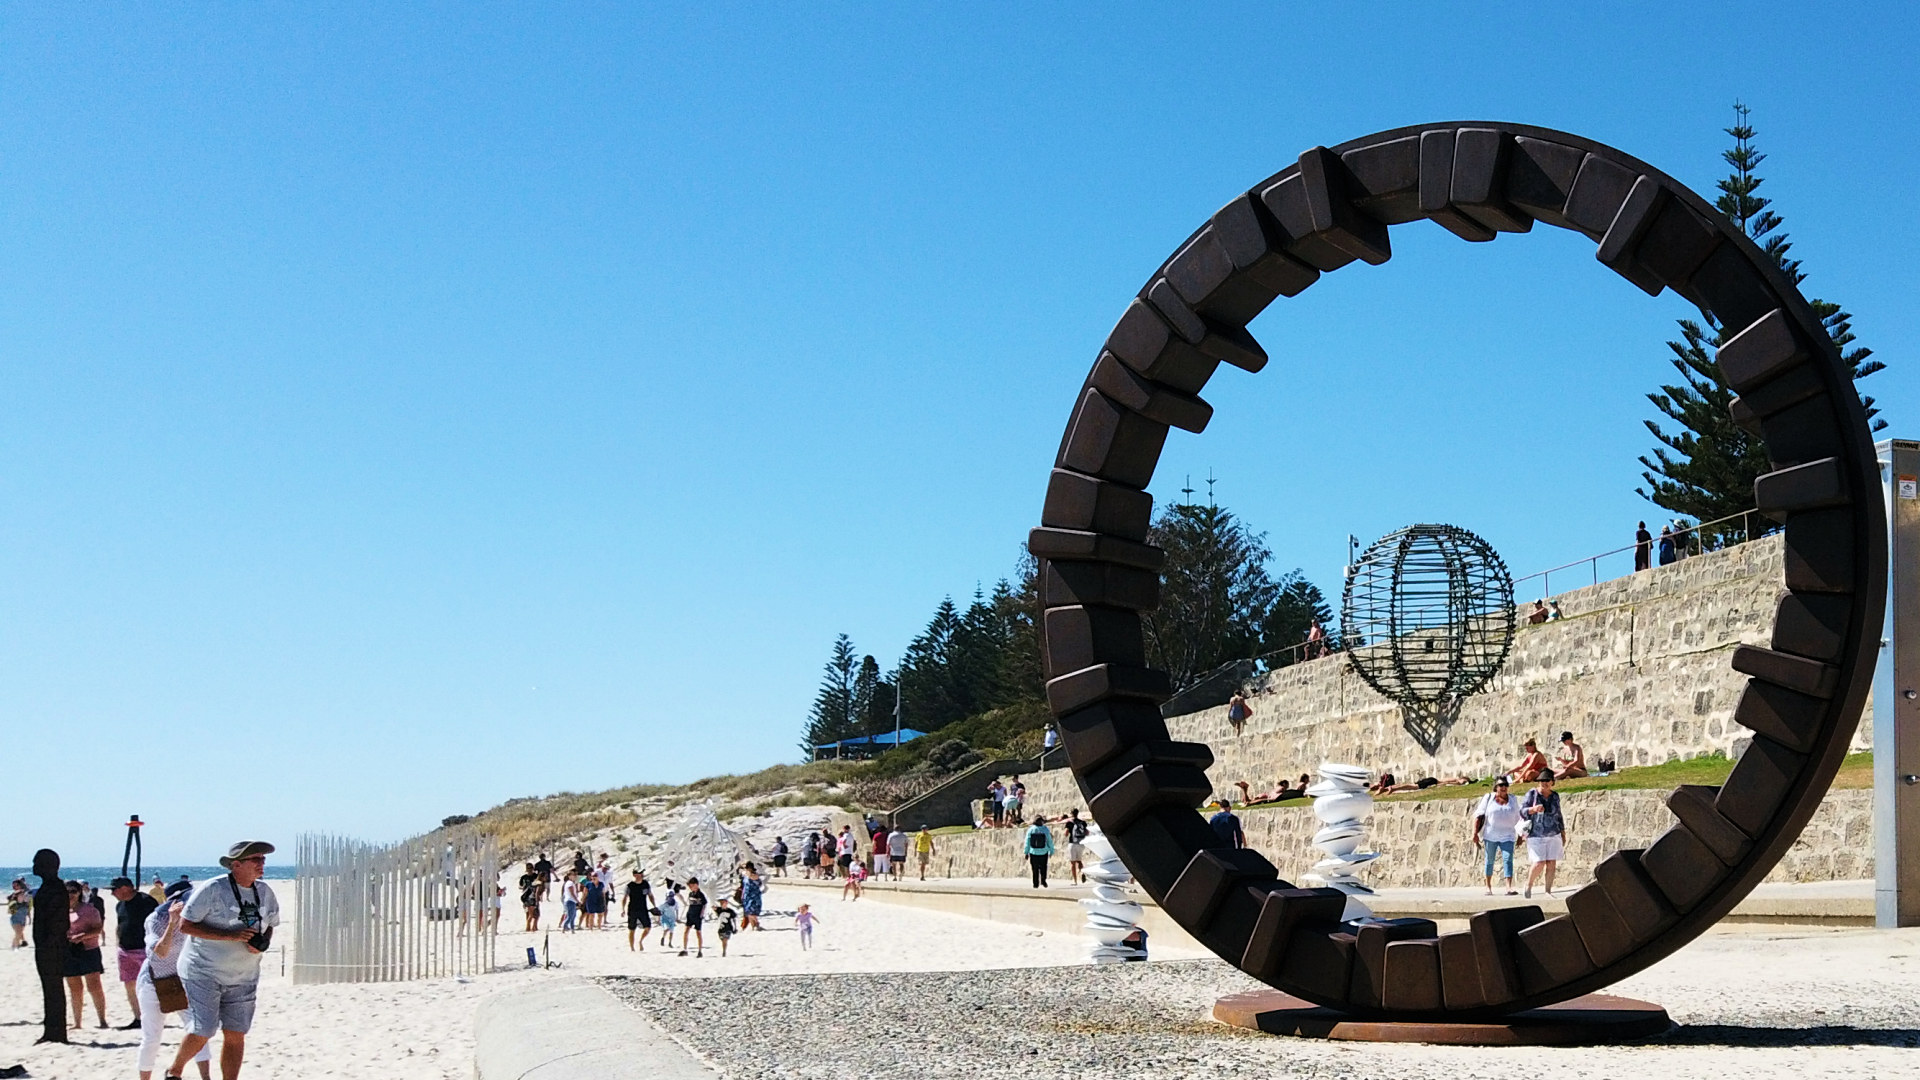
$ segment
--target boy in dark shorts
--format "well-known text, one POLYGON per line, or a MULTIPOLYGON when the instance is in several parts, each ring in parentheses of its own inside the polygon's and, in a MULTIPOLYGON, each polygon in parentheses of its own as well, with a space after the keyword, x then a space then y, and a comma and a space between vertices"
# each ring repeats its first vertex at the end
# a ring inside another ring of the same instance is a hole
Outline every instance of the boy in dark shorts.
POLYGON ((688 878, 687 891, 684 901, 682 946, 678 955, 686 956, 689 939, 694 943, 696 959, 703 955, 704 939, 702 925, 708 900, 701 888, 697 878, 688 878))
POLYGON ((721 946, 721 954, 724 958, 727 954, 728 942, 736 931, 736 911, 730 907, 726 898, 716 901, 715 910, 717 922, 717 933, 721 946))
POLYGON ((632 879, 625 887, 623 900, 629 932, 629 951, 644 951, 644 941, 651 928, 650 909, 652 905, 651 888, 642 869, 636 868, 632 873, 632 879))

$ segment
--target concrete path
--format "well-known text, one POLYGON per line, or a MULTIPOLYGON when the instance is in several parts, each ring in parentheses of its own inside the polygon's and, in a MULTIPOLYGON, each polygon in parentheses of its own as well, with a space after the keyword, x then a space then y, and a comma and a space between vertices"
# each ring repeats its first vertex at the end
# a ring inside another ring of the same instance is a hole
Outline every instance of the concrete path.
POLYGON ((480 1005, 476 1014, 475 1080, 602 1080, 610 1076, 643 1076, 655 1080, 714 1080, 719 1075, 646 1018, 585 978, 569 978, 498 992, 480 1005))

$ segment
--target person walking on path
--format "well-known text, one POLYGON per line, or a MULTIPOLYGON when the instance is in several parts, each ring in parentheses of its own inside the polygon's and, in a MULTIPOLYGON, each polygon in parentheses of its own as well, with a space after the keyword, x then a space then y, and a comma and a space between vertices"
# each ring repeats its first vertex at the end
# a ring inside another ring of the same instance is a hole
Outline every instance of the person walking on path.
POLYGON ((274 851, 273 845, 257 840, 236 842, 218 862, 230 872, 196 888, 182 913, 181 929, 188 937, 181 956, 179 972, 189 1003, 188 1028, 167 1077, 180 1077, 186 1064, 205 1046, 216 1030, 222 1032, 221 1069, 223 1080, 236 1080, 242 1067, 246 1039, 254 1016, 261 957, 270 946, 273 929, 280 923, 280 908, 272 889, 262 880, 267 855, 274 851))
POLYGON ((61 864, 58 854, 50 849, 39 849, 33 859, 32 872, 42 880, 33 897, 32 922, 36 970, 41 983, 44 1010, 43 1031, 36 1043, 68 1043, 66 1015, 67 1007, 62 987, 69 946, 69 894, 60 875, 61 864))
POLYGON ((636 867, 632 872, 632 880, 625 886, 623 898, 624 911, 629 931, 629 951, 644 951, 645 940, 651 929, 652 894, 643 869, 636 867))
POLYGON ((1658 541, 1658 564, 1663 567, 1671 564, 1677 560, 1675 542, 1670 527, 1663 526, 1658 541))
POLYGON ((104 924, 103 913, 88 894, 86 884, 75 879, 66 883, 70 906, 68 939, 69 951, 63 971, 72 1007, 72 1027, 83 1027, 84 1013, 84 997, 90 994, 95 1006, 99 1028, 108 1028, 102 979, 103 969, 101 943, 104 924))
POLYGON ((1652 536, 1648 530, 1644 521, 1639 521, 1636 530, 1634 548, 1634 568, 1636 572, 1651 569, 1651 558, 1652 536))
POLYGON ((776 837, 770 860, 773 877, 787 877, 786 868, 790 855, 790 850, 783 837, 776 837))
POLYGON ((990 782, 987 789, 988 795, 985 806, 987 823, 994 827, 1001 827, 1005 823, 1004 812, 1005 787, 997 777, 990 782))
POLYGON ((690 877, 687 882, 687 891, 683 919, 684 925, 680 955, 686 955, 689 942, 693 944, 696 958, 703 956, 704 940, 703 925, 708 899, 702 890, 698 879, 690 877))
POLYGON ((1240 819, 1232 813, 1230 803, 1224 799, 1218 799, 1214 804, 1218 811, 1210 818, 1208 823, 1218 840, 1217 847, 1242 848, 1246 846, 1244 832, 1240 819))
POLYGON ((923 824, 915 835, 913 843, 919 871, 919 880, 925 881, 929 864, 936 851, 935 843, 928 825, 923 824))
POLYGON ((1501 776, 1495 780, 1493 792, 1482 797, 1476 809, 1473 824, 1473 841, 1484 848, 1484 875, 1487 895, 1492 895, 1492 886, 1497 856, 1504 856, 1504 874, 1507 896, 1515 895, 1513 865, 1517 835, 1516 829, 1521 817, 1519 801, 1511 797, 1509 781, 1501 776))
MULTIPOLYGON (((186 903, 192 890, 191 882, 177 882, 162 893, 166 901, 150 912, 143 926, 145 957, 135 984, 142 1035, 137 1061, 140 1080, 150 1080, 159 1053, 166 1012, 183 1010, 186 1006, 185 990, 178 976, 178 964, 186 939, 180 928, 186 903), (163 985, 167 992, 167 1001, 160 998, 163 985)), ((193 1060, 203 1080, 210 1080, 210 1048, 204 1044, 193 1060)))
POLYGON ((145 926, 147 919, 160 905, 151 896, 138 890, 131 878, 117 877, 112 880, 110 887, 116 902, 117 969, 133 1014, 133 1020, 123 1028, 132 1030, 141 1028, 141 1009, 136 990, 136 983, 145 960, 146 944, 145 926))
POLYGON ((812 943, 814 926, 819 922, 818 917, 812 912, 809 904, 802 903, 798 907, 795 918, 803 951, 810 950, 812 943))
POLYGON ((842 875, 849 873, 854 863, 858 858, 858 841, 851 832, 850 826, 844 826, 835 841, 836 852, 835 865, 842 875))
POLYGON ((1023 852, 1029 860, 1033 888, 1049 888, 1047 877, 1049 860, 1055 850, 1051 829, 1042 820, 1036 820, 1024 835, 1023 852))
POLYGON ((904 878, 910 838, 906 832, 896 823, 887 837, 887 843, 891 879, 897 881, 904 878))
POLYGON ((1520 810, 1529 823, 1527 850, 1533 863, 1524 892, 1525 897, 1530 898, 1534 887, 1544 874, 1544 890, 1551 897, 1558 862, 1564 855, 1566 828, 1559 795, 1554 790, 1554 778, 1551 771, 1542 769, 1536 776, 1537 787, 1527 795, 1520 810))
POLYGON ((1067 847, 1071 884, 1080 884, 1082 880, 1085 851, 1084 843, 1089 831, 1086 821, 1080 818, 1078 808, 1073 808, 1063 826, 1067 847))
POLYGON ((821 864, 821 851, 820 836, 818 832, 810 832, 808 837, 803 843, 802 856, 803 878, 810 879, 814 877, 821 864))
POLYGON ((559 929, 564 933, 575 931, 580 905, 580 885, 573 875, 568 875, 563 878, 561 891, 563 914, 559 929))
POLYGON ((838 850, 839 844, 829 825, 829 830, 823 834, 821 848, 821 869, 823 879, 832 880, 835 876, 838 859, 838 850))
POLYGON ((883 828, 874 830, 871 836, 871 854, 872 876, 879 878, 892 876, 891 852, 887 842, 887 833, 883 828))
POLYGON ((864 866, 856 864, 847 869, 844 879, 842 901, 850 899, 857 901, 863 893, 864 882, 866 875, 864 866))
POLYGON ((753 862, 743 864, 740 891, 740 901, 741 929, 764 930, 761 924, 765 883, 753 862))

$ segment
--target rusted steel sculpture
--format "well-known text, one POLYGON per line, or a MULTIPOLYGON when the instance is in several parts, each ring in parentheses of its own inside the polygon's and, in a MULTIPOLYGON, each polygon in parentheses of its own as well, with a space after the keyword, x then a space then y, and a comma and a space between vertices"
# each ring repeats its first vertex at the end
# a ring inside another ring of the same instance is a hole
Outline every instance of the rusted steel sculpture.
POLYGON ((1838 768, 1867 696, 1884 600, 1886 533, 1867 421, 1848 372, 1794 282, 1702 198, 1659 171, 1612 148, 1557 130, 1479 122, 1405 127, 1307 153, 1216 212, 1148 279, 1102 347, 1072 412, 1029 549, 1043 561, 1049 701, 1092 814, 1138 881, 1192 935, 1239 968, 1292 995, 1351 1014, 1439 1020, 1493 1017, 1575 998, 1636 972, 1677 950, 1727 913, 1779 860, 1813 813, 1838 768), (1292 887, 1256 851, 1223 849, 1194 808, 1211 793, 1208 747, 1171 741, 1156 704, 1170 692, 1165 674, 1146 666, 1139 613, 1156 605, 1162 552, 1144 542, 1152 502, 1146 490, 1170 425, 1201 432, 1212 411, 1197 395, 1220 362, 1257 372, 1268 359, 1245 325, 1265 307, 1355 260, 1379 264, 1390 257, 1389 226, 1427 219, 1472 242, 1530 230, 1535 221, 1580 232, 1598 244, 1597 260, 1653 296, 1669 287, 1735 332, 1717 355, 1740 423, 1763 438, 1774 468, 1754 485, 1758 508, 1785 524, 1784 588, 1769 647, 1740 646, 1730 663, 1749 678, 1734 716, 1754 737, 1723 787, 1680 786, 1668 799, 1676 822, 1646 850, 1615 852, 1596 867, 1594 881, 1568 897, 1568 914, 1545 920, 1537 907, 1501 908, 1474 915, 1469 930, 1437 936, 1432 922, 1342 923, 1343 893, 1292 887))

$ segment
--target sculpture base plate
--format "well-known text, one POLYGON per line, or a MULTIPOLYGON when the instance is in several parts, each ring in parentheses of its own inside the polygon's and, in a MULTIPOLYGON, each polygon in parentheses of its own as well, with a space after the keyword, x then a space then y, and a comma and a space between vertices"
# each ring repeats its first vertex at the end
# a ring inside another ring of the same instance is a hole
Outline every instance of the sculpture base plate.
POLYGON ((1663 1034, 1673 1025, 1665 1010, 1656 1004, 1612 995, 1590 994, 1561 1003, 1479 1022, 1360 1017, 1319 1006, 1275 989, 1221 997, 1214 1007, 1215 1019, 1234 1026, 1273 1034, 1335 1040, 1496 1046, 1503 1045, 1577 1046, 1623 1042, 1663 1034))

